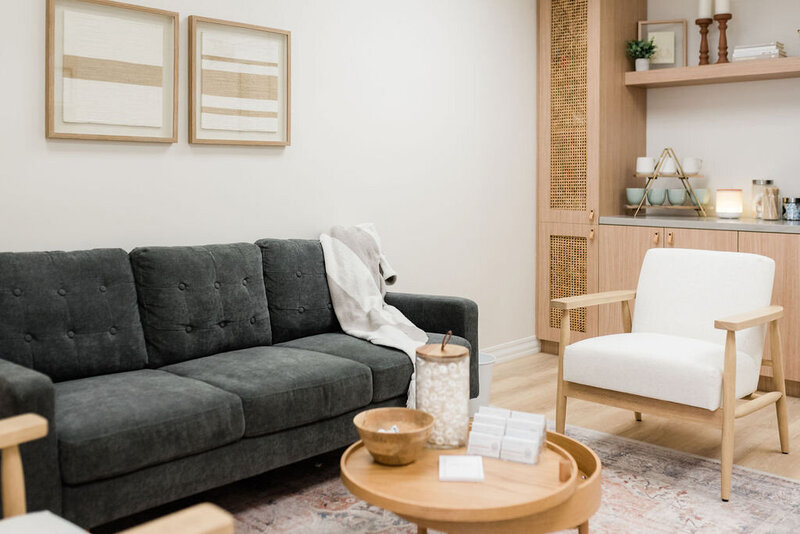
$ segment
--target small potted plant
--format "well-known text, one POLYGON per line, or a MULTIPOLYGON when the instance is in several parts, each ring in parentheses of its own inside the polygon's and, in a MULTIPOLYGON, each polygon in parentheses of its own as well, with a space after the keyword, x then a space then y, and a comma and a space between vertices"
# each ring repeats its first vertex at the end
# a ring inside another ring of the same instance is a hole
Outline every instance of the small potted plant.
POLYGON ((635 71, 645 71, 649 70, 650 62, 650 58, 655 54, 656 46, 652 39, 650 40, 632 40, 627 42, 627 52, 629 56, 635 60, 635 71))

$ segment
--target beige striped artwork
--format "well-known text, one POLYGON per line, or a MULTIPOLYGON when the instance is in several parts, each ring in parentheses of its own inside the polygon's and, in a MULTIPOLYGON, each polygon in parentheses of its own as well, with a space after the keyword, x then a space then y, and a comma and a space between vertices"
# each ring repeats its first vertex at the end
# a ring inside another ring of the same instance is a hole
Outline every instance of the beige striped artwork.
POLYGON ((61 70, 63 97, 63 122, 104 124, 161 128, 163 122, 164 109, 163 87, 164 69, 163 30, 160 25, 93 13, 65 10, 63 18, 63 52, 61 70))
POLYGON ((279 50, 275 43, 267 39, 248 38, 227 36, 218 32, 203 31, 201 35, 201 70, 200 75, 201 97, 201 127, 205 129, 237 131, 278 132, 280 90, 279 85, 279 50))

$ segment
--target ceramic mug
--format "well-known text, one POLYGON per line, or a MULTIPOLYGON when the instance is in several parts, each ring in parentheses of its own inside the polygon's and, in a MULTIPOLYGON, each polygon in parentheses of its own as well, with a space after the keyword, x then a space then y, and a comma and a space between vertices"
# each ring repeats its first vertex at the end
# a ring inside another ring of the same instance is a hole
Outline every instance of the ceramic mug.
POLYGON ((700 172, 702 165, 702 159, 695 157, 685 157, 682 163, 683 170, 685 174, 690 175, 696 174, 700 172))
POLYGON ((655 158, 647 157, 637 157, 636 162, 636 172, 639 174, 644 174, 648 175, 652 174, 655 168, 656 161, 655 158))
POLYGON ((664 161, 661 167, 660 172, 663 174, 675 174, 677 171, 676 167, 675 162, 671 157, 667 157, 664 161))
MULTIPOLYGON (((697 199, 701 205, 705 205, 709 202, 710 198, 710 190, 705 188, 695 188, 694 192, 697 199)), ((694 201, 691 202, 694 204, 694 201)))
POLYGON ((666 189, 651 189, 647 194, 647 199, 652 206, 659 206, 664 204, 666 199, 666 189))

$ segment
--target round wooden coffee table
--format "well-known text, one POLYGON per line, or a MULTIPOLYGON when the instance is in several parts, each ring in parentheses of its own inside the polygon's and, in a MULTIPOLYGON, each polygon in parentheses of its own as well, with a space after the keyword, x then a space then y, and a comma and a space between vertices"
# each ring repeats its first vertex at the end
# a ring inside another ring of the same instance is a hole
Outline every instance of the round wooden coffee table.
POLYGON ((340 463, 342 481, 353 494, 369 503, 390 511, 417 525, 419 532, 426 532, 427 528, 456 533, 543 533, 577 527, 582 534, 588 532, 588 521, 600 505, 601 462, 592 450, 578 442, 560 434, 549 433, 537 466, 484 458, 484 482, 440 482, 438 478, 438 459, 440 455, 466 455, 465 448, 449 450, 425 449, 414 463, 400 467, 385 466, 375 462, 360 440, 344 451, 340 463))

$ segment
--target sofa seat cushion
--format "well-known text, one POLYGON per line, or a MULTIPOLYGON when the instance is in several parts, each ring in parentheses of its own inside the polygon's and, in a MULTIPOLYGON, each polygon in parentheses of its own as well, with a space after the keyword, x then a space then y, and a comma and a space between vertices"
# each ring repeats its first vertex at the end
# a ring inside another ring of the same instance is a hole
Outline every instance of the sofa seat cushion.
POLYGON ((72 485, 108 478, 212 449, 241 439, 244 429, 244 420, 240 398, 204 383, 161 371, 145 369, 135 371, 74 380, 55 384, 55 424, 59 445, 59 454, 62 478, 65 483, 72 485))
MULTIPOLYGON (((564 356, 564 377, 566 381, 712 410, 719 408, 721 404, 722 382, 724 363, 724 346, 705 341, 663 334, 645 333, 631 333, 605 336, 587 339, 567 346, 564 356)), ((737 399, 746 396, 756 390, 759 372, 752 357, 737 351, 736 392, 737 399)))
MULTIPOLYGON (((369 367, 372 373, 373 395, 372 402, 378 402, 402 395, 407 392, 413 368, 411 360, 405 353, 399 350, 374 344, 368 341, 342 333, 329 333, 305 337, 282 343, 278 346, 292 347, 329 354, 361 363, 369 367)), ((453 335, 451 343, 470 347, 469 342, 462 338, 453 335)), ((441 342, 442 334, 429 334, 429 343, 441 342)))
POLYGON ((369 404, 373 396, 371 373, 368 366, 347 359, 311 351, 285 347, 255 347, 219 354, 164 367, 161 370, 204 382, 241 397, 245 420, 245 437, 251 437, 272 433, 333 417, 369 404))

